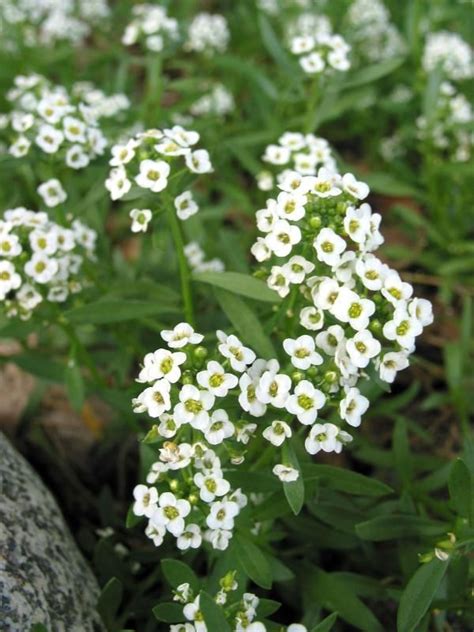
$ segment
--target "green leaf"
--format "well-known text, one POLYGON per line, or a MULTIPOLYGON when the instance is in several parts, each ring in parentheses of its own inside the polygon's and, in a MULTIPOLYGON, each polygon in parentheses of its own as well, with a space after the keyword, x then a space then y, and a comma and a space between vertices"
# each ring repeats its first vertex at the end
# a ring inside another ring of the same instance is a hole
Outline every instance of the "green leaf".
POLYGON ((448 561, 442 562, 436 558, 429 562, 419 567, 410 580, 401 597, 397 618, 397 628, 398 632, 411 632, 415 630, 430 606, 434 598, 448 567, 448 561))
POLYGON ((179 604, 170 602, 161 603, 156 606, 152 609, 153 614, 158 621, 169 623, 178 623, 183 622, 185 618, 183 614, 183 606, 179 604))
POLYGON ((361 630, 365 632, 383 632, 384 628, 365 604, 354 594, 346 589, 346 585, 336 577, 319 569, 315 569, 315 578, 313 584, 314 599, 325 608, 337 612, 342 619, 361 630))
POLYGON ((129 507, 126 518, 126 528, 132 528, 138 524, 143 521, 143 517, 135 515, 133 511, 133 505, 129 507))
POLYGON ((260 13, 258 17, 258 22, 264 46, 275 61, 293 81, 296 77, 301 76, 301 72, 288 55, 281 44, 282 40, 281 37, 277 37, 270 23, 264 14, 260 13))
POLYGON ((206 272, 202 273, 197 273, 193 275, 193 280, 209 284, 236 294, 264 302, 276 303, 280 300, 276 292, 270 290, 264 281, 243 273, 233 272, 206 272))
POLYGON ((292 510, 295 515, 299 514, 304 504, 305 493, 304 480, 299 462, 293 448, 287 440, 283 445, 282 450, 282 457, 285 465, 289 465, 298 471, 299 475, 297 480, 290 482, 284 482, 283 487, 285 495, 292 510))
POLYGON ((98 600, 97 608, 108 630, 109 629, 113 629, 115 616, 119 608, 123 595, 123 585, 116 577, 112 577, 107 583, 102 590, 98 600))
POLYGON ((312 628, 311 632, 329 632, 332 628, 337 619, 338 613, 334 612, 318 624, 313 628, 312 628))
POLYGON ((419 198, 421 195, 420 191, 410 184, 403 182, 387 173, 371 172, 373 173, 364 174, 363 179, 369 186, 371 190, 382 194, 394 196, 407 196, 419 198))
POLYGON ((251 541, 238 534, 234 539, 234 546, 239 560, 246 575, 259 586, 267 589, 271 588, 272 582, 272 572, 268 561, 262 552, 260 548, 251 541))
POLYGON ((138 319, 149 316, 162 313, 173 313, 178 310, 169 306, 160 304, 158 301, 151 301, 125 300, 121 301, 109 300, 104 300, 78 307, 65 312, 64 316, 69 322, 77 324, 106 324, 138 319))
POLYGON ((158 427, 155 423, 151 429, 150 429, 142 440, 142 443, 147 444, 154 444, 163 440, 162 436, 159 434, 158 427))
POLYGON ((17 355, 16 355, 11 358, 20 368, 33 375, 51 382, 62 383, 64 382, 64 366, 39 353, 29 352, 17 355))
POLYGON ((207 626, 208 630, 213 630, 221 632, 231 632, 231 629, 225 617, 223 609, 215 602, 209 594, 204 591, 200 591, 200 610, 203 614, 204 620, 207 626))
POLYGON ((474 479, 465 463, 462 459, 458 459, 452 463, 448 484, 450 496, 454 506, 459 515, 468 518, 470 525, 474 527, 474 479))
POLYGON ((373 65, 365 67, 359 71, 351 72, 348 79, 344 82, 344 88, 358 86, 373 82, 391 73, 403 63, 404 59, 402 56, 397 58, 392 58, 373 65))
POLYGON ((261 598, 257 607, 257 611, 258 617, 265 618, 269 616, 275 612, 281 607, 281 603, 277 601, 269 599, 265 599, 261 598))
POLYGON ((383 541, 420 536, 436 536, 445 532, 448 527, 446 523, 431 520, 423 517, 400 514, 390 514, 377 517, 367 521, 357 524, 355 528, 358 536, 364 540, 375 541, 383 541))
POLYGON ((276 353, 271 342, 265 333, 259 319, 249 306, 240 298, 224 290, 217 290, 216 288, 215 293, 216 297, 221 307, 241 338, 262 357, 266 359, 274 358, 276 353))
POLYGON ((70 403, 73 409, 78 412, 80 412, 84 403, 85 393, 83 377, 79 366, 74 358, 71 358, 68 362, 65 373, 65 383, 70 403))
POLYGON ((409 441, 407 430, 406 422, 404 418, 399 418, 396 423, 393 434, 393 450, 396 470, 397 470, 399 479, 400 479, 405 487, 410 486, 412 471, 412 460, 410 452, 409 441))
POLYGON ((189 583, 194 592, 197 592, 199 585, 199 579, 191 568, 182 561, 168 558, 161 561, 161 568, 166 579, 172 588, 177 588, 180 584, 189 583))
POLYGON ((303 471, 305 480, 310 480, 316 478, 322 478, 325 485, 330 488, 345 492, 349 494, 367 496, 381 496, 393 493, 393 489, 384 483, 380 481, 352 471, 328 465, 311 464, 303 466, 303 471))

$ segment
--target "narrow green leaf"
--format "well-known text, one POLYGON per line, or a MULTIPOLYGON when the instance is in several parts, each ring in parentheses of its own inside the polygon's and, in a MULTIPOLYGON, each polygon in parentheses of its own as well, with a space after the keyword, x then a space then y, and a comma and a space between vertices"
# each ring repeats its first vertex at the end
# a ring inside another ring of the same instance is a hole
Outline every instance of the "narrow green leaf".
POLYGON ((284 49, 281 43, 282 39, 276 35, 269 21, 263 13, 259 13, 258 20, 259 28, 262 36, 262 40, 265 47, 271 56, 280 67, 294 80, 296 77, 301 76, 301 72, 291 59, 284 49))
POLYGON ((275 612, 281 607, 281 603, 277 601, 269 599, 265 599, 261 598, 257 607, 257 611, 258 617, 265 618, 269 616, 275 612))
POLYGON ((223 609, 217 604, 207 592, 201 590, 199 599, 200 609, 204 618, 204 622, 206 623, 208 630, 213 630, 221 632, 231 632, 231 629, 225 617, 223 609))
POLYGON ((299 462, 294 450, 288 440, 283 444, 282 451, 282 457, 285 465, 289 465, 298 471, 299 475, 297 480, 290 482, 284 482, 283 487, 285 495, 292 510, 295 515, 299 514, 304 504, 305 493, 304 480, 299 462))
POLYGON ((179 604, 170 602, 161 603, 156 606, 152 609, 153 614, 157 620, 162 622, 169 623, 178 623, 183 622, 185 618, 183 614, 183 606, 179 604))
POLYGON ((400 514, 391 514, 376 517, 376 518, 357 524, 355 528, 358 536, 364 540, 375 541, 385 541, 403 538, 422 536, 436 536, 444 533, 449 526, 445 523, 431 520, 423 517, 400 514))
POLYGON ((413 632, 429 608, 434 598, 448 567, 448 561, 443 562, 435 558, 430 562, 419 567, 410 580, 401 597, 397 618, 397 628, 398 632, 413 632))
POLYGON ((261 356, 266 359, 275 357, 276 353, 271 342, 265 333, 259 319, 249 306, 240 298, 224 290, 219 290, 215 290, 216 297, 221 307, 241 338, 255 351, 261 356))
POLYGON ((263 588, 270 589, 272 584, 272 573, 269 563, 259 547, 250 540, 238 534, 234 539, 234 546, 238 557, 244 571, 250 579, 263 588))
POLYGON ((303 473, 305 480, 309 480, 313 478, 321 478, 326 486, 350 494, 368 496, 381 496, 393 493, 393 489, 384 483, 380 481, 352 471, 328 465, 312 464, 303 466, 303 473))
POLYGON ((470 525, 474 527, 474 479, 467 466, 462 459, 458 459, 452 463, 448 485, 450 496, 454 506, 459 515, 468 518, 470 525))
POLYGON ((358 71, 352 72, 351 71, 350 78, 344 82, 344 87, 351 87, 363 85, 377 80, 391 73, 403 63, 404 59, 403 56, 386 60, 374 65, 365 67, 358 71))
POLYGON ((310 632, 329 632, 332 628, 337 619, 338 613, 334 612, 314 627, 310 632))
POLYGON ((83 377, 80 368, 75 359, 71 358, 68 362, 65 373, 65 383, 70 403, 73 409, 78 412, 81 410, 84 403, 85 393, 83 377))
POLYGON ((39 353, 29 352, 13 356, 12 359, 18 366, 27 372, 40 378, 53 382, 60 383, 64 383, 64 366, 39 353))
POLYGON ((233 272, 205 272, 193 274, 193 280, 206 283, 211 285, 245 297, 265 302, 276 303, 280 300, 278 296, 274 291, 270 290, 264 281, 243 273, 233 272))
POLYGON ((98 600, 97 608, 107 628, 110 629, 114 627, 114 619, 122 600, 123 592, 123 585, 116 577, 112 577, 107 583, 102 590, 98 600))
POLYGON ((371 190, 381 194, 396 196, 411 196, 419 198, 421 193, 412 185, 404 182, 387 173, 372 172, 364 175, 363 179, 369 186, 371 190))
POLYGON ((126 528, 132 528, 144 520, 142 516, 138 516, 133 513, 133 506, 130 506, 127 513, 126 520, 126 528))
POLYGON ((199 585, 199 579, 191 568, 183 562, 179 560, 167 558, 161 561, 161 568, 166 579, 173 589, 184 583, 189 583, 194 592, 197 592, 199 585))
POLYGON ((404 418, 400 417, 395 424, 393 435, 393 450, 396 470, 397 470, 399 479, 405 487, 409 486, 411 482, 412 472, 412 460, 410 452, 409 442, 406 422, 404 418))
POLYGON ((81 306, 65 312, 64 316, 69 322, 79 324, 103 324, 120 322, 129 320, 133 320, 161 313, 173 313, 177 311, 176 308, 161 304, 157 301, 149 301, 127 300, 121 301, 109 300, 105 300, 81 306))

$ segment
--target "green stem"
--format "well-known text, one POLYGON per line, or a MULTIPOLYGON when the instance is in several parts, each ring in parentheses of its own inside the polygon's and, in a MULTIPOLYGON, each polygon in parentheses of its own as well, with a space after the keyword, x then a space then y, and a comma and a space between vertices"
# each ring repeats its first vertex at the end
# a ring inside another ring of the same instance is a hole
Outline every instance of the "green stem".
POLYGON ((320 95, 319 88, 320 84, 318 75, 317 77, 316 75, 310 88, 310 92, 309 97, 307 103, 306 115, 305 128, 305 133, 310 133, 314 132, 316 120, 316 112, 320 95))
POLYGON ((169 200, 166 204, 167 216, 177 256, 181 283, 181 289, 184 306, 185 319, 189 324, 194 325, 194 313, 192 296, 189 270, 188 265, 184 251, 184 243, 181 228, 172 203, 169 200))

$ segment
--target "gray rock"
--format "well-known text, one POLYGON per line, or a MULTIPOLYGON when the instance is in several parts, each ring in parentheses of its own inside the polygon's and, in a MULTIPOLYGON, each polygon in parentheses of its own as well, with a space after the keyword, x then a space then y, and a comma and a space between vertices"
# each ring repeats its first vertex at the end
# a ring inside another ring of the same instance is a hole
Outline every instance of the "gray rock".
POLYGON ((26 461, 13 447, 2 433, 0 433, 0 625, 2 632, 28 632, 34 624, 42 624, 48 632, 93 632, 103 629, 96 608, 99 590, 96 580, 77 547, 67 527, 57 504, 39 477, 26 461))

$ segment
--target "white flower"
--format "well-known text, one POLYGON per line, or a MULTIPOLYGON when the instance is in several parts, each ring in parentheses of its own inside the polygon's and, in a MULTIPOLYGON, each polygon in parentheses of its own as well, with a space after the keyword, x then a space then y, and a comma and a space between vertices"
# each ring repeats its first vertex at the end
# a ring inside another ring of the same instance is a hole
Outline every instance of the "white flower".
POLYGON ((324 424, 317 424, 313 425, 308 436, 305 441, 305 448, 308 453, 312 455, 317 454, 319 451, 330 452, 336 451, 337 441, 337 437, 339 430, 337 426, 331 423, 326 423, 324 424))
POLYGON ((219 351, 224 357, 229 359, 231 366, 235 371, 242 372, 246 369, 247 365, 252 364, 256 357, 255 353, 250 349, 244 346, 238 338, 234 335, 227 336, 223 331, 217 331, 217 336, 220 343, 218 346, 219 351))
POLYGON ((283 341, 283 347, 286 353, 290 356, 291 362, 297 369, 307 370, 310 366, 323 364, 323 359, 320 354, 315 351, 315 341, 310 335, 303 335, 295 339, 288 338, 283 341))
POLYGON ((211 503, 215 500, 216 496, 224 496, 229 492, 230 488, 229 482, 220 476, 212 474, 203 474, 199 472, 194 475, 194 482, 199 489, 200 498, 207 503, 211 503))
POLYGON ((224 500, 220 501, 217 501, 212 504, 210 508, 210 512, 206 519, 206 523, 210 529, 217 529, 232 530, 234 526, 234 518, 239 514, 239 507, 237 503, 229 500, 224 500))
POLYGON ((135 150, 137 146, 137 142, 134 140, 130 140, 127 144, 123 145, 117 145, 113 146, 111 151, 112 157, 109 163, 112 166, 117 167, 128 163, 132 160, 135 155, 135 150))
POLYGON ((159 417, 165 412, 171 408, 170 393, 170 383, 166 380, 162 379, 157 381, 154 385, 144 390, 134 401, 135 412, 142 412, 147 411, 150 417, 155 418, 159 417))
POLYGON ((327 354, 331 356, 334 356, 339 345, 345 338, 345 334, 343 328, 339 325, 332 325, 326 330, 316 335, 316 345, 320 348, 327 354))
POLYGON ((341 192, 341 188, 338 186, 340 177, 333 171, 322 166, 318 171, 317 176, 307 176, 304 180, 307 190, 308 191, 321 198, 328 198, 338 196, 341 192))
POLYGON ((280 297, 284 298, 289 294, 290 290, 289 274, 287 266, 272 266, 270 275, 267 279, 267 283, 268 287, 278 293, 280 297))
POLYGON ((21 279, 20 275, 16 273, 14 265, 10 261, 0 260, 0 299, 3 299, 11 290, 20 288, 21 283, 21 279))
POLYGON ((163 542, 166 531, 165 527, 156 525, 153 525, 150 521, 145 530, 145 535, 152 540, 155 546, 160 546, 163 542))
POLYGON ((11 155, 16 158, 21 158, 27 154, 31 146, 31 143, 25 136, 21 135, 9 146, 8 150, 11 155))
POLYGON ((160 459, 162 462, 167 464, 168 469, 173 470, 177 470, 182 469, 188 466, 194 456, 194 447, 187 443, 182 443, 178 445, 170 442, 164 444, 164 447, 159 449, 160 459))
POLYGON ((325 67, 325 63, 320 53, 313 51, 299 59, 300 64, 305 73, 310 74, 315 74, 319 73, 323 71, 325 67))
POLYGON ((303 194, 295 192, 288 192, 282 191, 278 196, 276 202, 276 212, 280 218, 293 221, 298 221, 304 217, 306 212, 305 209, 305 205, 307 201, 307 196, 303 194))
POLYGON ((140 162, 140 172, 135 178, 136 184, 142 188, 149 189, 153 192, 157 193, 165 189, 168 183, 168 176, 170 172, 170 167, 168 163, 161 160, 158 161, 147 159, 140 162))
POLYGON ((369 195, 370 190, 367 184, 361 181, 357 181, 353 174, 347 172, 342 178, 342 184, 343 190, 351 196, 361 200, 365 199, 369 195))
POLYGON ((58 247, 58 235, 55 229, 43 230, 40 227, 32 231, 29 236, 29 241, 33 252, 42 254, 48 256, 54 255, 57 251, 58 247))
POLYGON ((310 425, 314 423, 317 417, 319 409, 323 408, 326 400, 325 396, 320 390, 315 388, 308 380, 301 380, 294 389, 294 394, 289 397, 286 403, 286 409, 291 413, 295 415, 300 422, 305 425, 310 425))
POLYGON ((310 262, 303 257, 298 255, 294 255, 296 256, 291 257, 289 261, 284 266, 287 272, 287 277, 290 283, 295 284, 299 284, 303 283, 306 275, 314 270, 314 264, 310 262))
POLYGON ((262 232, 267 233, 271 231, 279 216, 277 206, 276 200, 272 199, 268 199, 266 203, 266 207, 257 211, 256 214, 256 221, 258 229, 262 232))
POLYGON ((356 333, 354 337, 347 340, 346 345, 346 349, 349 356, 354 365, 359 368, 364 368, 368 365, 370 360, 379 354, 381 350, 381 345, 379 341, 374 338, 370 331, 366 330, 361 330, 356 333))
POLYGON ((293 623, 293 624, 288 625, 287 632, 308 632, 307 627, 301 624, 293 623))
POLYGON ((191 191, 186 191, 175 198, 174 203, 176 209, 177 215, 182 221, 186 220, 190 217, 198 212, 199 208, 197 204, 193 199, 191 191))
POLYGON ((323 228, 314 240, 313 245, 316 250, 318 259, 330 266, 334 266, 339 263, 341 255, 346 248, 346 243, 344 239, 338 235, 330 228, 323 228))
POLYGON ((52 154, 57 152, 64 139, 63 133, 50 125, 42 125, 39 129, 38 133, 35 139, 36 144, 46 153, 52 154))
POLYGON ((409 314, 419 322, 423 327, 428 326, 432 323, 434 318, 433 315, 432 306, 431 302, 425 299, 419 298, 414 298, 409 302, 408 306, 408 310, 409 314))
POLYGON ((292 38, 290 44, 290 49, 293 54, 300 55, 309 52, 314 48, 315 44, 315 39, 309 35, 305 35, 301 36, 297 36, 292 38))
POLYGON ((185 157, 185 162, 188 168, 194 173, 200 174, 211 173, 213 170, 212 164, 210 160, 209 153, 203 149, 199 149, 186 154, 185 157))
POLYGON ((222 529, 216 529, 212 530, 208 530, 205 534, 205 539, 210 542, 213 548, 217 550, 223 551, 228 548, 229 542, 232 537, 232 533, 230 530, 222 529))
POLYGON ((44 284, 49 283, 58 271, 59 265, 57 260, 48 258, 47 256, 39 252, 35 252, 30 260, 25 265, 24 269, 26 274, 34 279, 37 283, 44 284))
POLYGON ((323 310, 327 310, 331 311, 341 289, 337 281, 332 278, 326 277, 321 277, 319 278, 315 278, 315 283, 312 288, 311 293, 315 306, 323 310))
POLYGON ((2 232, 1 226, 2 222, 0 220, 0 254, 2 257, 13 258, 19 255, 22 251, 22 247, 20 243, 19 237, 15 234, 10 234, 7 232, 2 232))
POLYGON ((181 322, 175 326, 173 330, 164 330, 161 332, 161 336, 167 343, 170 348, 181 348, 189 344, 199 344, 203 339, 203 335, 196 333, 191 325, 185 322, 181 322))
POLYGON ((345 397, 340 402, 339 409, 341 418, 347 422, 351 426, 356 427, 360 426, 362 416, 367 410, 369 406, 369 400, 361 394, 358 388, 354 387, 347 389, 345 397))
POLYGON ((409 366, 409 361, 407 355, 402 352, 387 352, 381 359, 378 368, 380 379, 388 383, 392 383, 395 379, 397 372, 406 368, 409 366))
POLYGON ((120 166, 111 170, 108 177, 105 182, 105 186, 110 193, 112 200, 117 200, 123 197, 130 190, 132 182, 128 178, 124 167, 120 166))
POLYGON ((217 445, 223 442, 227 438, 231 437, 235 432, 235 428, 233 424, 229 419, 227 412, 221 408, 213 412, 208 427, 204 430, 204 435, 207 442, 212 445, 217 445))
POLYGON ((395 309, 392 320, 386 322, 383 328, 383 335, 389 340, 394 340, 403 348, 411 350, 414 344, 415 337, 421 334, 423 328, 419 321, 413 317, 409 315, 404 304, 403 304, 395 309))
POLYGON ((274 466, 272 471, 279 479, 280 481, 285 482, 292 482, 296 481, 299 477, 299 471, 291 466, 287 466, 282 464, 278 464, 274 466))
POLYGON ((412 295, 413 291, 413 287, 409 283, 403 282, 397 272, 393 271, 387 275, 383 283, 383 287, 381 290, 382 295, 391 303, 396 307, 401 301, 404 302, 408 300, 412 295))
POLYGON ((90 158, 84 150, 80 145, 74 145, 66 151, 65 159, 66 165, 74 169, 82 169, 86 167, 90 162, 90 158))
POLYGON ((194 429, 205 430, 209 423, 209 411, 214 404, 215 399, 213 395, 207 391, 199 390, 196 386, 189 384, 185 384, 181 389, 179 396, 179 403, 175 406, 174 413, 175 418, 181 423, 189 423, 194 429))
POLYGON ((322 310, 312 306, 304 307, 300 312, 300 323, 304 328, 312 331, 316 331, 322 328, 324 324, 324 314, 322 310))
POLYGON ((49 207, 54 207, 65 201, 67 199, 67 195, 62 186, 59 180, 55 179, 51 179, 38 186, 37 191, 42 198, 45 204, 49 207))
POLYGON ((277 373, 278 368, 275 370, 268 370, 264 372, 259 381, 256 390, 257 399, 264 404, 270 404, 278 408, 283 408, 288 398, 289 392, 291 388, 291 379, 286 375, 277 373))
POLYGON ((276 221, 272 229, 265 238, 266 243, 269 249, 276 255, 280 257, 285 257, 290 254, 293 246, 301 241, 301 231, 298 226, 291 225, 288 221, 280 219, 281 220, 276 221))
POLYGON ((256 242, 252 246, 250 250, 252 254, 258 262, 262 262, 269 259, 271 256, 271 251, 268 247, 263 237, 257 237, 256 242))
POLYGON ((80 120, 75 117, 70 116, 66 116, 63 120, 63 124, 64 134, 67 140, 74 143, 86 143, 86 126, 84 122, 80 120))
POLYGON ((181 550, 196 549, 200 547, 202 542, 202 538, 201 531, 198 525, 194 524, 188 524, 185 528, 183 532, 178 536, 177 541, 177 547, 181 550))
POLYGON ((226 397, 229 391, 237 386, 238 382, 238 377, 230 373, 226 373, 224 368, 217 361, 209 361, 207 364, 206 369, 197 373, 196 378, 199 385, 210 392, 217 397, 226 397))
POLYGON ((149 209, 132 209, 129 214, 129 215, 132 220, 131 231, 135 233, 140 232, 147 232, 148 225, 152 218, 152 211, 149 209))
POLYGON ((187 357, 185 353, 181 352, 172 352, 166 349, 157 349, 154 353, 150 353, 145 356, 143 369, 141 370, 137 379, 138 382, 152 382, 164 378, 170 383, 174 383, 178 381, 181 375, 181 371, 179 367, 186 361, 187 357))
POLYGON ((353 241, 359 244, 363 244, 370 232, 370 222, 371 212, 369 204, 362 204, 359 208, 349 207, 347 208, 344 220, 344 228, 346 232, 353 241))
POLYGON ((159 496, 158 503, 158 507, 152 515, 151 520, 152 524, 159 527, 165 527, 173 536, 178 537, 183 533, 185 527, 184 518, 191 512, 191 505, 186 499, 177 499, 175 495, 170 492, 165 492, 159 496))
POLYGON ((365 287, 373 291, 377 291, 381 289, 387 276, 388 266, 384 264, 376 257, 372 255, 368 255, 358 259, 355 266, 355 270, 365 287))
POLYGON ((167 438, 172 438, 176 433, 179 428, 182 424, 176 420, 172 416, 167 413, 163 413, 160 417, 160 423, 158 427, 158 432, 160 436, 167 438))
POLYGON ((271 423, 271 425, 264 429, 263 434, 262 432, 263 437, 271 443, 276 446, 281 446, 286 439, 292 436, 292 432, 290 427, 287 423, 283 421, 276 420, 271 423))
POLYGON ((239 385, 241 392, 238 399, 239 403, 243 410, 255 417, 260 417, 265 414, 267 407, 256 395, 256 390, 259 378, 254 378, 247 373, 243 373, 239 380, 239 385))
POLYGON ((369 299, 361 298, 354 292, 344 287, 342 287, 338 294, 333 306, 331 312, 337 319, 343 322, 349 323, 352 328, 358 331, 368 328, 370 317, 375 313, 375 303, 369 299))
POLYGON ((135 487, 133 491, 135 502, 133 506, 133 513, 137 516, 147 516, 149 519, 156 509, 158 501, 158 493, 156 488, 140 484, 135 487))

